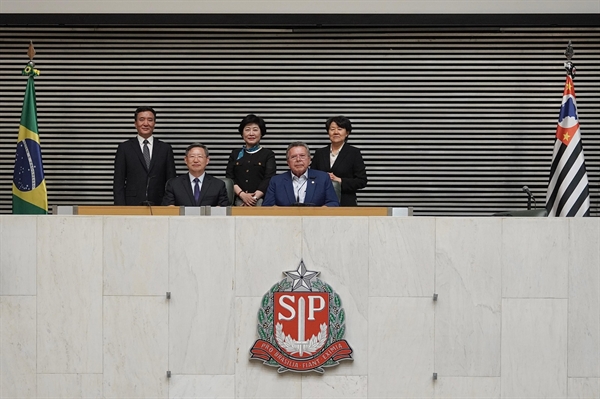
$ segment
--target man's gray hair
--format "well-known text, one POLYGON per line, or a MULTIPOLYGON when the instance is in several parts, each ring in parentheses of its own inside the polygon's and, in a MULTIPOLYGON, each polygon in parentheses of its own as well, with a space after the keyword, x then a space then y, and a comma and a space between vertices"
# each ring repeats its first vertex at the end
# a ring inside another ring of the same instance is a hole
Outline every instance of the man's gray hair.
POLYGON ((309 158, 310 156, 310 150, 309 146, 305 143, 301 141, 295 141, 291 143, 290 143, 286 151, 286 159, 289 152, 290 150, 295 147, 304 147, 307 151, 309 158))
POLYGON ((197 142, 191 144, 186 148, 185 153, 186 157, 187 156, 190 150, 194 148, 202 148, 204 151, 207 158, 209 157, 209 151, 207 146, 201 143, 197 142))

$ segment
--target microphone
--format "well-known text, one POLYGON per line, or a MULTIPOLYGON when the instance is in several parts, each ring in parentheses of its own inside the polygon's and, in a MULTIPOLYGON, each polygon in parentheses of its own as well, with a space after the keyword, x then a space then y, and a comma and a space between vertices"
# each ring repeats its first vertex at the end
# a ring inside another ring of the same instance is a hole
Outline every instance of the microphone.
POLYGON ((308 179, 302 183, 298 189, 297 193, 296 194, 296 203, 300 203, 300 197, 299 199, 300 193, 304 187, 307 183, 308 179))
POLYGON ((154 176, 148 176, 147 181, 145 192, 145 201, 143 201, 141 205, 148 206, 150 209, 150 214, 153 215, 152 207, 153 203, 153 202, 148 200, 148 196, 149 186, 150 182, 154 176))
POLYGON ((293 203, 289 206, 298 207, 314 207, 317 205, 313 203, 296 202, 294 203, 293 203))
POLYGON ((529 210, 531 210, 531 201, 533 198, 534 204, 534 209, 537 208, 536 200, 529 188, 529 187, 525 185, 525 186, 522 187, 523 192, 525 192, 526 193, 528 197, 527 208, 529 210))

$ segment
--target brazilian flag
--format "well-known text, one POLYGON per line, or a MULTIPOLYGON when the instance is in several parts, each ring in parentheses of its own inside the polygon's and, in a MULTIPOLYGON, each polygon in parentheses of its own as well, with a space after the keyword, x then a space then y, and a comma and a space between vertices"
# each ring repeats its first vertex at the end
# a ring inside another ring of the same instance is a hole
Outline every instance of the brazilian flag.
POLYGON ((39 75, 39 71, 33 68, 33 64, 29 63, 22 73, 28 77, 21 117, 17 144, 13 182, 13 214, 48 214, 47 192, 43 167, 37 121, 37 114, 34 76, 39 75))

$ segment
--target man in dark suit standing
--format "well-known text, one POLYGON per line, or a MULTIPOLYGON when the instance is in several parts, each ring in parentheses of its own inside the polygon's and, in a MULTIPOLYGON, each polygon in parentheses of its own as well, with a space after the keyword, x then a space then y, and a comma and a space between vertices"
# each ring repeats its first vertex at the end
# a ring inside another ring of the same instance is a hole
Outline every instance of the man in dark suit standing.
POLYGON ((145 106, 135 109, 135 124, 138 134, 135 138, 130 139, 120 144, 116 153, 114 165, 114 172, 113 189, 115 205, 160 205, 163 198, 166 181, 176 176, 176 172, 173 151, 170 145, 157 139, 153 135, 156 119, 156 111, 150 107, 145 106))
POLYGON ((187 147, 184 160, 188 168, 188 173, 179 176, 168 181, 166 187, 165 194, 162 205, 190 206, 230 206, 225 184, 222 180, 205 173, 205 169, 210 160, 208 148, 204 145, 199 143, 194 143, 187 147))
POLYGON ((339 206, 339 202, 329 176, 326 172, 310 169, 308 167, 311 161, 309 148, 305 143, 297 141, 290 144, 286 152, 288 166, 291 167, 289 171, 275 176, 271 178, 262 206, 288 206, 299 205, 322 206, 334 207, 339 206))

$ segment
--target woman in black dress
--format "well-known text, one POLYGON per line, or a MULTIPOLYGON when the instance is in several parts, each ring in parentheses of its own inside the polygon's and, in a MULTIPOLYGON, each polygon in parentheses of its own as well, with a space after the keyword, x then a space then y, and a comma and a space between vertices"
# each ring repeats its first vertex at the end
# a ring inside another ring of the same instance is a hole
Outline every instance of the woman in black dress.
POLYGON ((329 118, 326 122, 326 127, 331 144, 325 147, 316 150, 315 154, 312 161, 311 168, 323 171, 328 172, 332 181, 338 181, 341 185, 341 195, 340 206, 357 206, 357 198, 356 194, 357 190, 366 187, 368 180, 365 165, 360 150, 346 143, 352 128, 350 120, 342 115, 329 118))
POLYGON ((253 114, 249 114, 241 122, 238 129, 244 141, 244 145, 242 148, 234 149, 229 157, 226 173, 226 177, 234 180, 234 190, 235 194, 234 205, 239 206, 259 206, 261 205, 271 177, 275 175, 276 171, 276 164, 274 152, 262 147, 260 143, 261 138, 265 136, 266 132, 266 126, 263 119, 253 114))

